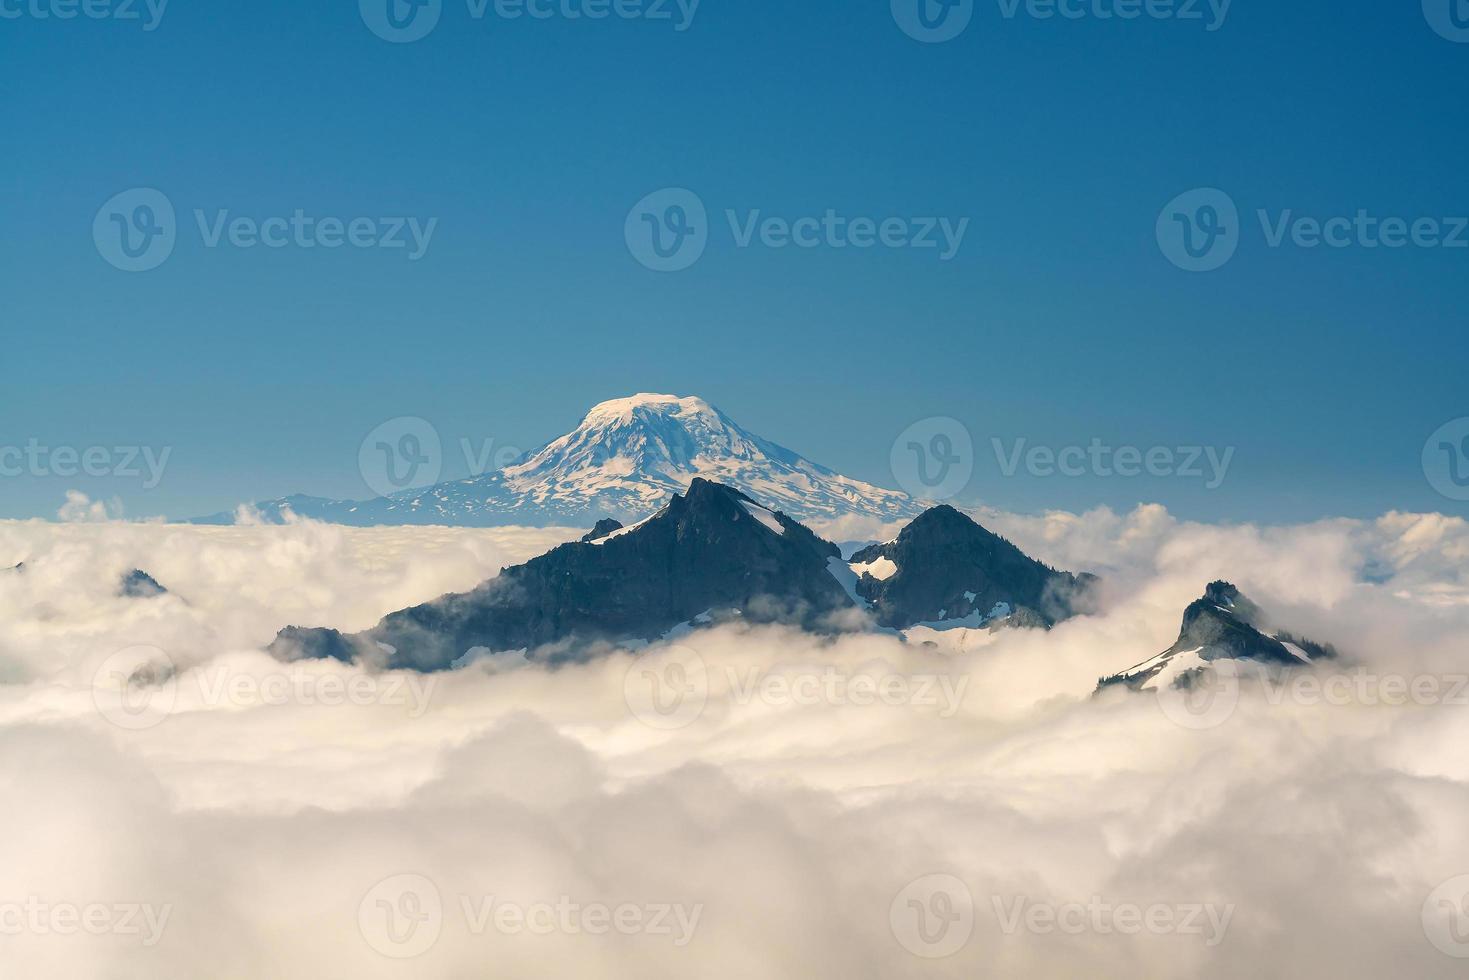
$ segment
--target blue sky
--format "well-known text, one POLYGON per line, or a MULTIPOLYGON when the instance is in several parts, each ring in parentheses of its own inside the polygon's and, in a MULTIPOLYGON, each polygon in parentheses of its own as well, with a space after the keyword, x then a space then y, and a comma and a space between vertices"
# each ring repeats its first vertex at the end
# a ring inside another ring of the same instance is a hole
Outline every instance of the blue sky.
POLYGON ((0 123, 5 396, 0 402, 0 446, 172 447, 163 481, 28 473, 0 478, 0 517, 53 516, 67 488, 121 499, 129 516, 192 516, 290 492, 366 497, 355 455, 365 433, 395 415, 429 418, 445 438, 529 448, 571 427, 593 402, 642 390, 702 395, 753 430, 851 475, 894 487, 888 451, 904 428, 931 415, 957 418, 972 433, 979 455, 964 499, 1025 511, 1158 501, 1190 519, 1284 521, 1409 509, 1467 513, 1426 480, 1421 455, 1430 432, 1469 413, 1469 249, 1272 246, 1255 213, 1439 220, 1469 214, 1469 45, 1440 36, 1418 3, 1235 0, 1222 24, 1157 17, 1100 19, 1119 0, 1088 0, 1083 18, 1042 18, 1000 0, 975 0, 967 29, 946 43, 922 43, 901 30, 887 0, 786 4, 703 0, 686 31, 673 20, 474 17, 465 0, 445 0, 437 27, 419 41, 393 44, 372 33, 356 3, 169 4, 153 31, 137 20, 36 17, 56 0, 3 0, 0 123), (1222 487, 1183 477, 1003 476, 991 439, 1047 446, 1234 447, 1222 487), (797 219, 833 211, 848 219, 969 219, 960 250, 947 262, 933 249, 739 246, 724 212, 797 219), (206 247, 194 211, 247 218, 438 219, 421 259, 391 248, 206 247), (121 272, 98 254, 92 225, 104 201, 135 187, 159 189, 178 212, 173 253, 151 272, 121 272), (623 227, 639 199, 667 187, 690 189, 708 210, 708 249, 684 271, 653 272, 629 252, 623 227), (1239 209, 1237 253, 1216 271, 1187 273, 1168 260, 1156 231, 1165 204, 1194 188, 1220 188, 1239 209))

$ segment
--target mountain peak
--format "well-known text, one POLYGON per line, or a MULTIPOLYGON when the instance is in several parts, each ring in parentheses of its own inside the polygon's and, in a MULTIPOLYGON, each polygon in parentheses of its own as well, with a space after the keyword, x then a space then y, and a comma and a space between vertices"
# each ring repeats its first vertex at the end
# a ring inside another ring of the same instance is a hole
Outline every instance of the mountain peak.
MULTIPOLYGON (((852 515, 895 521, 915 516, 920 508, 908 495, 842 476, 746 429, 703 398, 644 392, 595 404, 575 429, 523 456, 506 469, 367 501, 337 501, 294 498, 263 502, 255 508, 264 515, 295 514, 347 524, 548 525, 590 526, 604 517, 631 524, 653 514, 701 477, 734 487, 765 508, 778 509, 797 521, 830 520, 852 515)), ((230 515, 214 515, 203 523, 231 523, 230 515)))
POLYGON ((609 420, 632 421, 637 410, 666 415, 681 415, 720 414, 711 404, 701 398, 690 396, 681 396, 653 393, 639 393, 631 396, 604 401, 592 407, 585 417, 583 424, 594 421, 609 420))
POLYGON ((858 574, 857 593, 871 604, 880 625, 904 629, 920 623, 968 621, 975 625, 1018 614, 1026 621, 1048 626, 1075 613, 1093 578, 1054 571, 950 505, 937 505, 916 518, 894 540, 862 549, 851 557, 851 568, 858 574))
POLYGON ((327 657, 348 660, 361 656, 394 668, 448 670, 470 651, 523 651, 533 658, 567 657, 578 644, 656 639, 681 626, 732 618, 752 622, 787 622, 821 628, 850 608, 850 599, 829 567, 839 560, 839 549, 788 518, 767 511, 736 489, 696 478, 686 494, 675 495, 665 509, 638 524, 588 541, 564 544, 524 564, 509 568, 469 593, 450 595, 388 615, 373 629, 350 637, 331 629, 283 629, 270 649, 283 660, 327 657))

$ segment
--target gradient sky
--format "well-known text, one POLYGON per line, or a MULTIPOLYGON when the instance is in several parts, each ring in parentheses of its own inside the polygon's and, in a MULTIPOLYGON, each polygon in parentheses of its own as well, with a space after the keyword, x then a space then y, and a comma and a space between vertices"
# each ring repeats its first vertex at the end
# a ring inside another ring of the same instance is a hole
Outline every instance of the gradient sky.
MULTIPOLYGON (((193 516, 288 493, 367 497, 355 460, 363 435, 394 415, 429 418, 452 448, 461 437, 527 449, 568 429, 593 402, 641 390, 702 395, 753 430, 845 473, 894 487, 888 449, 906 426, 931 415, 961 419, 980 451, 966 499, 1023 511, 1161 502, 1190 519, 1284 521, 1409 509, 1469 513, 1430 487, 1419 458, 1430 432, 1469 413, 1469 249, 1268 248, 1254 212, 1441 219, 1469 213, 1469 47, 1436 34, 1418 3, 1236 0, 1218 31, 1198 21, 1006 18, 999 0, 977 0, 968 30, 944 44, 919 43, 899 29, 887 0, 704 1, 686 32, 665 21, 471 18, 464 0, 446 0, 438 28, 417 43, 389 44, 367 28, 355 2, 170 3, 156 31, 127 21, 38 19, 31 10, 52 0, 3 0, 0 120, 0 277, 5 364, 0 446, 172 446, 164 481, 25 475, 0 478, 0 517, 54 516, 67 488, 121 500, 129 516, 193 516), (947 263, 932 251, 736 248, 723 211, 970 220, 962 251, 947 263), (1003 477, 989 445, 993 437, 1037 443, 1235 447, 1226 483, 1214 491, 1189 478, 1003 477), (251 216, 438 218, 428 253, 413 263, 401 251, 204 248, 193 209, 251 216), (714 235, 702 260, 682 273, 650 272, 625 247, 624 221, 639 198, 665 187, 689 187, 708 205, 714 235), (144 274, 112 268, 93 245, 92 221, 109 197, 134 187, 158 188, 178 208, 178 243, 167 263, 144 274), (1218 272, 1187 273, 1163 257, 1154 226, 1169 200, 1199 186, 1225 189, 1243 215, 1238 254, 1218 272)), ((465 469, 451 450, 445 476, 465 469)))

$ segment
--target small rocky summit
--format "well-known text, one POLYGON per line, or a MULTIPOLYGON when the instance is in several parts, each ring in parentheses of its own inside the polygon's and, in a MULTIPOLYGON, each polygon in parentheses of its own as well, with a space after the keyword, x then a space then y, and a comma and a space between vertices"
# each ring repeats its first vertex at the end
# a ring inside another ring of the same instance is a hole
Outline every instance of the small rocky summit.
POLYGON ((1271 629, 1264 611, 1229 582, 1217 581, 1208 585, 1203 596, 1189 605, 1185 611, 1179 637, 1169 649, 1125 671, 1100 680, 1098 691, 1119 684, 1135 690, 1152 689, 1168 685, 1188 687, 1199 673, 1218 660, 1246 661, 1284 669, 1302 666, 1323 659, 1335 659, 1338 653, 1333 647, 1297 637, 1286 631, 1271 629))
POLYGON ((135 568, 124 575, 120 581, 118 595, 125 598, 150 598, 162 595, 168 594, 168 590, 161 585, 149 574, 139 569, 135 568))
POLYGON ((329 629, 288 628, 280 632, 270 650, 280 659, 330 658, 431 671, 449 669, 472 653, 523 652, 530 658, 554 661, 587 656, 587 643, 658 639, 682 624, 735 618, 757 622, 785 622, 816 629, 833 628, 834 614, 852 608, 847 593, 828 568, 840 551, 791 519, 760 505, 738 490, 697 478, 684 495, 677 495, 651 518, 598 537, 561 546, 525 564, 510 568, 466 594, 453 594, 391 614, 369 631, 351 636, 329 629))
POLYGON ((932 507, 909 524, 893 541, 868 547, 851 556, 850 566, 858 578, 856 592, 868 603, 879 626, 903 630, 919 625, 978 627, 1003 621, 1015 626, 1048 627, 1083 610, 1088 589, 1096 582, 1095 576, 1057 571, 1025 555, 1020 549, 949 505, 932 507))
POLYGON ((584 543, 588 543, 600 540, 615 532, 624 529, 624 524, 612 518, 604 518, 596 523, 593 529, 579 540, 584 543))

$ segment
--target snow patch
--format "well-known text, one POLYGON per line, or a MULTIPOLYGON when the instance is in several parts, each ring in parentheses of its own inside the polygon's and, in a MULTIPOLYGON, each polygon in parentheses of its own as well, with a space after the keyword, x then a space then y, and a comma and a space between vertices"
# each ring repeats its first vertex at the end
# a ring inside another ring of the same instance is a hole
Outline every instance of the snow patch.
POLYGON ((749 514, 770 530, 779 535, 784 535, 785 529, 772 512, 765 508, 747 501, 740 501, 744 508, 749 514))

